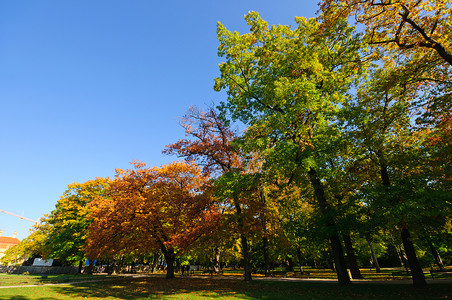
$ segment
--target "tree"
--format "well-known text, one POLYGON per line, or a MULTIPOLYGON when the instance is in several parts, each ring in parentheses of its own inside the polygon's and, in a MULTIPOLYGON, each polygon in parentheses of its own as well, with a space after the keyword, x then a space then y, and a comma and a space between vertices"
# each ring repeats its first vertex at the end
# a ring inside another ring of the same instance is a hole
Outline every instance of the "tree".
POLYGON ((452 0, 432 0, 428 1, 412 0, 387 0, 371 1, 349 0, 325 0, 320 3, 327 21, 323 24, 328 27, 330 23, 337 19, 353 15, 358 23, 365 26, 365 36, 367 41, 372 48, 372 52, 379 59, 394 68, 394 63, 399 69, 395 76, 404 80, 406 84, 414 84, 423 96, 417 105, 423 106, 423 117, 419 119, 420 123, 437 124, 438 129, 444 129, 447 125, 447 118, 450 114, 451 107, 452 82, 451 78, 452 56, 452 37, 451 24, 452 0))
POLYGON ((245 220, 244 203, 249 208, 251 203, 241 196, 250 197, 249 193, 244 195, 243 191, 249 189, 242 184, 248 180, 239 180, 251 177, 243 174, 243 159, 239 152, 231 143, 237 136, 235 132, 231 130, 226 121, 220 117, 215 109, 211 108, 205 113, 194 107, 193 106, 182 119, 181 125, 185 129, 186 135, 191 138, 182 140, 167 146, 163 153, 172 154, 176 154, 184 158, 188 161, 196 161, 202 165, 205 174, 212 174, 220 177, 215 184, 218 198, 222 199, 224 207, 233 207, 235 210, 235 218, 233 218, 240 236, 244 261, 244 278, 246 281, 251 280, 250 250, 248 237, 249 227, 245 220))
POLYGON ((350 14, 355 16, 356 21, 364 25, 369 43, 376 46, 380 46, 387 50, 391 51, 397 49, 406 55, 410 55, 415 52, 432 51, 437 53, 447 64, 452 65, 452 32, 450 27, 452 8, 452 1, 448 0, 431 0, 427 1, 415 0, 382 0, 372 1, 350 0, 324 0, 321 4, 321 8, 326 14, 331 21, 337 18, 348 17, 350 14))
POLYGON ((360 190, 369 192, 367 200, 373 199, 366 204, 376 209, 377 215, 381 213, 386 214, 385 224, 391 224, 399 230, 413 278, 414 285, 422 286, 426 284, 422 269, 417 258, 410 231, 410 223, 414 225, 411 215, 416 215, 417 221, 426 213, 433 213, 433 207, 427 204, 424 197, 416 190, 421 186, 425 189, 431 189, 418 178, 427 167, 421 163, 420 157, 425 156, 420 149, 422 142, 421 136, 416 135, 411 125, 410 113, 412 109, 410 101, 416 98, 416 89, 412 89, 394 80, 392 73, 394 69, 378 69, 373 72, 370 81, 362 85, 358 93, 356 102, 349 105, 351 115, 347 119, 350 136, 349 140, 354 141, 357 148, 361 149, 360 159, 366 159, 373 168, 367 168, 374 175, 367 175, 368 178, 379 177, 381 182, 367 181, 367 188, 364 184, 360 190), (421 211, 416 207, 422 207, 421 211))
POLYGON ((184 252, 203 235, 213 232, 219 219, 219 213, 212 204, 212 198, 206 189, 209 179, 202 175, 200 168, 193 164, 174 162, 159 168, 148 168, 144 163, 134 162, 134 169, 126 170, 117 170, 116 178, 112 181, 108 190, 108 197, 98 197, 93 203, 91 216, 94 220, 89 229, 88 243, 86 249, 89 254, 98 258, 129 254, 140 255, 160 250, 165 257, 167 268, 166 278, 174 278, 174 264, 176 256, 184 252))
POLYGON ((28 237, 24 239, 18 244, 10 248, 6 251, 4 256, 0 260, 1 263, 7 265, 15 265, 29 262, 30 260, 32 264, 34 258, 38 257, 42 257, 47 258, 49 255, 51 250, 45 244, 45 242, 49 233, 50 226, 47 222, 47 217, 40 218, 40 222, 34 225, 28 237))
POLYGON ((55 206, 55 211, 54 209, 45 221, 51 227, 44 243, 50 250, 49 257, 60 260, 61 262, 71 264, 79 262, 79 271, 81 271, 82 261, 86 258, 84 250, 88 233, 88 228, 92 221, 89 215, 89 204, 97 197, 104 197, 110 181, 108 178, 101 178, 97 178, 83 183, 75 183, 68 185, 68 189, 63 194, 55 206))
POLYGON ((243 167, 241 155, 231 142, 239 136, 230 127, 227 121, 219 116, 218 112, 212 107, 205 112, 196 107, 191 107, 188 111, 182 118, 180 124, 184 128, 187 139, 183 139, 173 144, 167 145, 163 153, 168 154, 175 154, 184 158, 187 162, 196 161, 203 166, 203 170, 204 174, 217 176, 229 171, 236 170, 241 171, 243 167))
POLYGON ((344 20, 339 21, 326 30, 320 28, 321 18, 313 19, 295 18, 298 26, 294 31, 287 26, 269 26, 253 11, 244 17, 251 27, 250 33, 241 35, 228 31, 222 24, 218 24, 217 33, 220 44, 219 55, 227 60, 220 64, 221 77, 216 78, 215 90, 226 89, 229 98, 221 107, 223 111, 230 113, 233 119, 238 119, 249 125, 245 138, 256 147, 254 151, 264 152, 267 159, 272 157, 276 163, 272 168, 281 168, 307 177, 313 189, 318 206, 325 218, 325 226, 330 228, 330 239, 337 270, 339 282, 345 284, 350 283, 337 228, 335 224, 325 187, 326 173, 329 159, 337 154, 340 141, 340 131, 335 120, 341 105, 348 96, 348 91, 362 70, 363 64, 360 56, 361 42, 344 20))

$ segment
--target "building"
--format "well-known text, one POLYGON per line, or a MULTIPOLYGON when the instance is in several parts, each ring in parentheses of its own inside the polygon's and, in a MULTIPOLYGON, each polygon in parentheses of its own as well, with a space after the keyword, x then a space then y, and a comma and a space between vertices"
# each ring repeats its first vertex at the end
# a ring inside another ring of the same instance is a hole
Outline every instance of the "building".
POLYGON ((2 258, 7 249, 8 249, 20 243, 20 240, 16 238, 17 231, 16 233, 15 231, 13 237, 5 237, 1 236, 3 232, 3 230, 0 230, 0 258, 2 258))

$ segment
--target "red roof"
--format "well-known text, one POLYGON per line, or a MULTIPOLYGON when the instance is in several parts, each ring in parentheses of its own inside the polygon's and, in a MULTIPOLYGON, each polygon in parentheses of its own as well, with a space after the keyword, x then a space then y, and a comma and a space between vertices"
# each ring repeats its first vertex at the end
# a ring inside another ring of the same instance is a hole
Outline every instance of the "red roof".
POLYGON ((10 237, 6 237, 0 236, 0 243, 15 244, 13 245, 18 244, 20 243, 20 240, 16 238, 10 237))

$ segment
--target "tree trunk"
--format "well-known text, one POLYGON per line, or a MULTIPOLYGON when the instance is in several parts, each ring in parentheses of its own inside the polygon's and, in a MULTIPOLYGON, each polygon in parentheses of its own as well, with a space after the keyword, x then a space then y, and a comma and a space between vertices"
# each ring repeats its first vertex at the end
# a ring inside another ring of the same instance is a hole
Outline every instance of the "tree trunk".
POLYGON ((439 268, 440 271, 445 271, 444 265, 440 256, 437 250, 434 246, 430 240, 429 242, 429 246, 431 253, 434 258, 436 263, 439 268))
POLYGON ((88 259, 88 268, 86 268, 86 272, 84 273, 88 274, 92 274, 93 272, 94 267, 93 262, 93 260, 92 259, 88 259))
POLYGON ((220 271, 220 254, 221 250, 220 247, 216 247, 215 252, 214 263, 213 268, 214 266, 214 271, 215 273, 219 273, 220 271))
POLYGON ((297 255, 300 271, 302 274, 303 272, 303 266, 302 259, 302 255, 301 251, 300 246, 297 246, 297 255))
POLYGON ((408 262, 412 276, 413 284, 415 286, 425 286, 427 285, 423 271, 417 259, 415 251, 414 246, 410 238, 410 234, 407 228, 404 226, 402 227, 401 236, 402 242, 404 246, 405 254, 406 252, 408 262))
POLYGON ((285 258, 287 259, 287 271, 293 272, 294 270, 294 263, 292 258, 290 257, 285 258))
POLYGON ((241 234, 241 241, 243 254, 244 262, 244 280, 247 281, 251 281, 252 279, 251 271, 250 256, 249 246, 247 240, 246 236, 243 234, 241 234))
POLYGON ((176 255, 175 254, 173 249, 162 249, 162 251, 164 255, 167 267, 166 279, 168 279, 175 278, 174 271, 174 264, 176 255))
POLYGON ((332 216, 330 215, 330 211, 329 206, 326 199, 323 186, 316 172, 313 168, 310 168, 308 173, 312 187, 313 186, 316 198, 322 214, 326 219, 326 227, 330 229, 330 240, 332 252, 335 264, 339 284, 349 284, 351 283, 349 275, 346 267, 344 255, 342 247, 337 230, 337 229, 332 216))
POLYGON ((251 270, 250 255, 249 251, 250 253, 248 242, 245 234, 245 230, 244 228, 242 212, 240 203, 237 197, 234 197, 234 204, 238 218, 238 226, 241 238, 241 244, 243 253, 244 265, 244 280, 247 281, 251 281, 252 279, 251 270))
MULTIPOLYGON (((408 263, 412 276, 414 286, 423 286, 427 285, 423 272, 416 255, 413 243, 410 239, 410 234, 406 224, 403 220, 401 223, 402 230, 401 233, 401 237, 405 252, 407 256, 408 263)), ((389 175, 387 168, 387 166, 384 162, 380 156, 380 172, 383 185, 389 187, 391 186, 389 175)))
POLYGON ((367 242, 369 246, 371 253, 372 260, 378 274, 379 272, 380 274, 381 270, 379 264, 378 259, 376 255, 375 251, 371 242, 368 238, 367 241, 367 242))
POLYGON ((160 256, 158 252, 156 253, 154 253, 153 257, 153 261, 151 267, 151 272, 154 273, 156 268, 157 268, 159 259, 159 255, 160 256))
POLYGON ((362 279, 364 278, 361 274, 358 266, 355 253, 350 236, 350 234, 343 234, 344 243, 346 252, 346 256, 349 269, 353 279, 362 279))
POLYGON ((263 187, 261 187, 261 191, 260 195, 261 197, 261 201, 263 204, 263 209, 261 215, 262 224, 263 228, 263 235, 264 235, 262 239, 263 246, 264 264, 264 271, 265 277, 269 277, 270 275, 269 263, 268 244, 267 232, 266 211, 267 207, 266 205, 266 201, 265 192, 263 187))
POLYGON ((397 242, 394 242, 394 246, 396 250, 400 263, 400 266, 403 267, 404 267, 405 263, 404 265, 404 260, 401 248, 397 245, 397 242))
POLYGON ((80 274, 82 273, 83 261, 84 260, 80 260, 79 262, 78 269, 77 273, 80 274))
POLYGON ((263 242, 263 246, 264 264, 264 271, 265 277, 269 277, 270 275, 269 261, 268 246, 268 241, 267 237, 263 237, 262 242, 263 242))

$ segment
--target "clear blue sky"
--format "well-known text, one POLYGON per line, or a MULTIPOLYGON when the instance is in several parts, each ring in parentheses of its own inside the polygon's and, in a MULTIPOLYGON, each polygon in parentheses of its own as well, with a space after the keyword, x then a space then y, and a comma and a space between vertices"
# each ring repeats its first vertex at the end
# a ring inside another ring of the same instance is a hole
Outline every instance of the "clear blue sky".
MULTIPOLYGON (((192 104, 202 107, 212 102, 219 103, 225 95, 213 91, 214 79, 218 74, 216 23, 220 21, 229 29, 245 33, 248 29, 243 17, 250 10, 258 11, 269 24, 294 24, 294 16, 314 17, 318 0, 279 1, 261 0, 202 1, 100 0, 0 1, 0 209, 36 220, 52 210, 69 183, 81 182, 98 177, 113 177, 115 168, 129 168, 129 162, 136 160, 143 161, 152 166, 165 164, 178 158, 161 155, 164 146, 185 136, 177 121, 192 104)), ((0 212, 0 229, 4 230, 3 236, 11 236, 16 230, 20 239, 27 237, 32 223, 0 212)))

